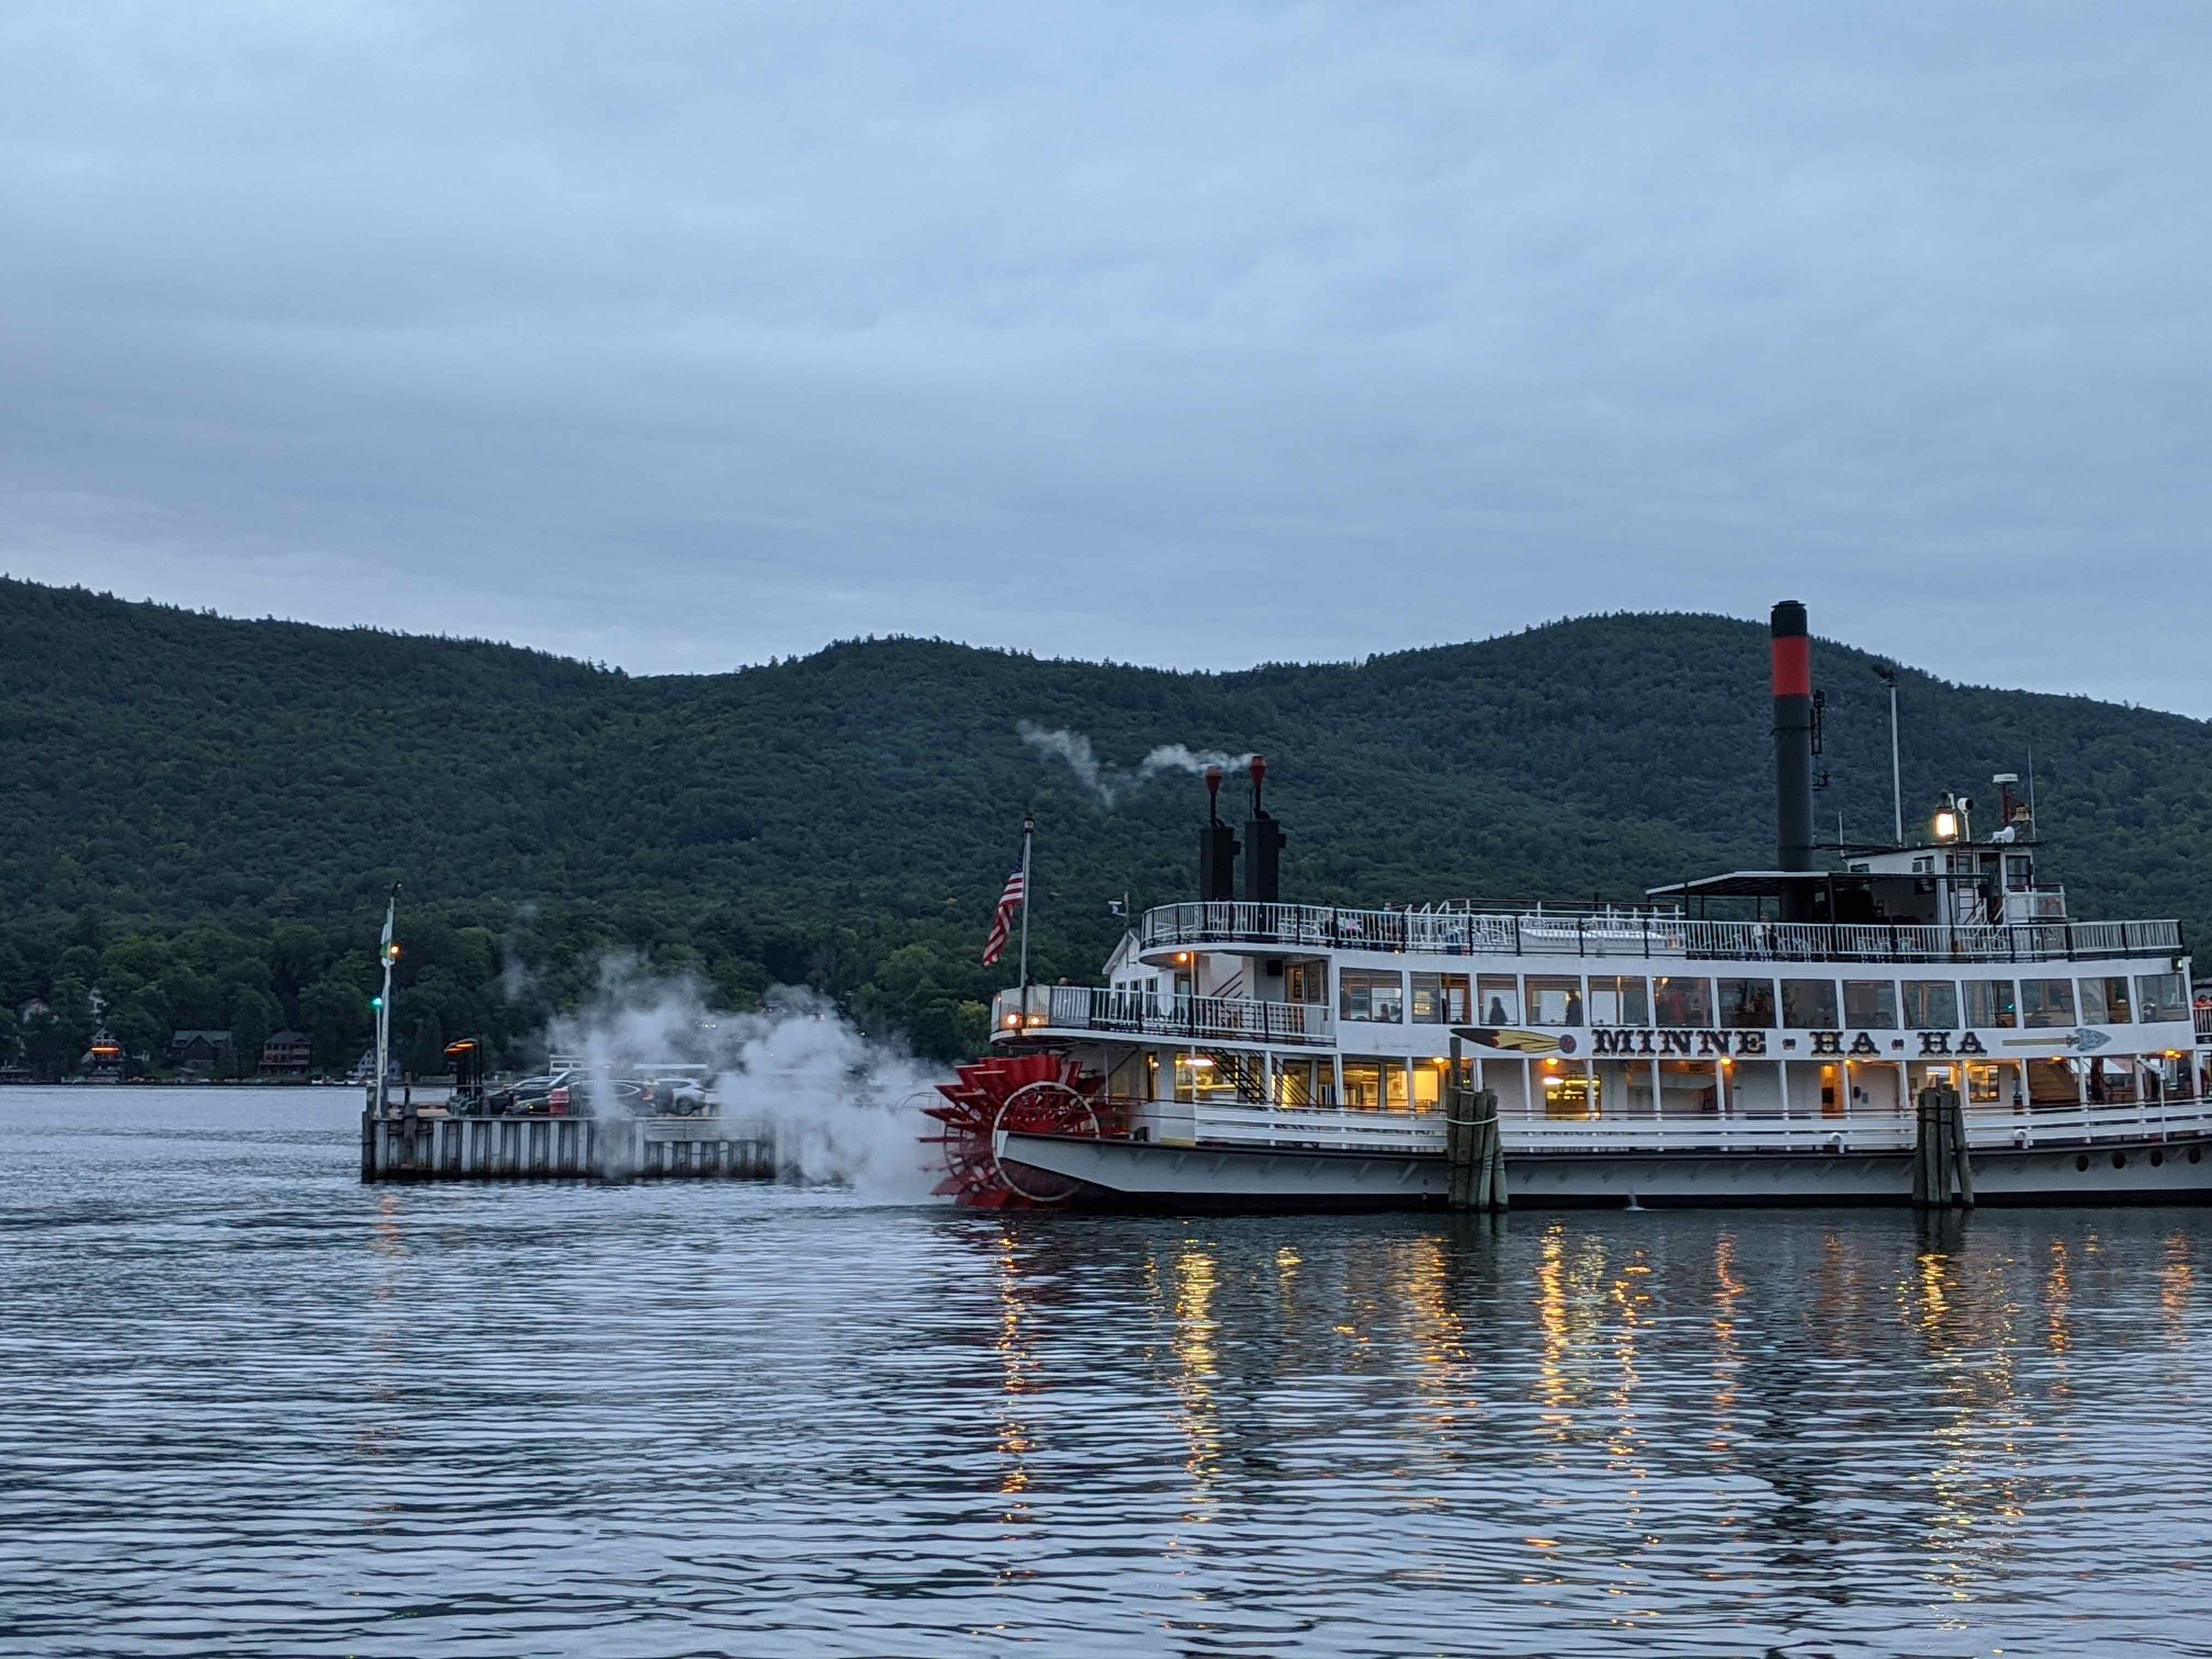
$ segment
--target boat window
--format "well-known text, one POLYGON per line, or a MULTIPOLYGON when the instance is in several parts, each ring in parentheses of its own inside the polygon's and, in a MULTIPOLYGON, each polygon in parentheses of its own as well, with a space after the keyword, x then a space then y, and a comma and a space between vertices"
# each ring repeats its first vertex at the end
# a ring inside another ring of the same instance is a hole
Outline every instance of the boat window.
POLYGON ((1484 975, 1478 980, 1478 1018, 1482 1024, 1492 1026, 1516 1024, 1520 1018, 1517 981, 1512 976, 1484 975))
POLYGON ((2005 1100, 2002 1073, 1999 1066, 1994 1063, 1968 1063, 1966 1066, 1966 1098, 1968 1104, 1978 1105, 2002 1104, 2005 1100))
POLYGON ((1438 1111, 1447 1066, 1431 1060, 1416 1060, 1412 1064, 1412 1110, 1423 1113, 1433 1113, 1438 1111))
POLYGON ((1529 975, 1526 978, 1528 1024, 1539 1026, 1579 1026, 1584 1023, 1581 979, 1577 976, 1529 975))
POLYGON ((1404 1013, 1403 977, 1397 972, 1346 969, 1340 972, 1340 1017, 1346 1020, 1388 1023, 1401 1023, 1404 1013))
POLYGON ((1764 979, 1723 979, 1718 981, 1718 1005, 1721 1026, 1733 1028, 1765 1029, 1773 1026, 1776 1006, 1773 981, 1764 979))
POLYGON ((1385 1109, 1392 1111, 1401 1112, 1408 1110, 1407 1063, 1402 1060, 1387 1059, 1381 1062, 1385 1109))
POLYGON ((1654 980, 1654 1001, 1657 1026, 1711 1027, 1713 1024, 1711 982, 1707 979, 1677 976, 1660 976, 1654 980))
POLYGON ((1175 1088, 1176 1100, 1185 1102, 1234 1103, 1239 1097, 1236 1077, 1211 1055, 1180 1054, 1176 1056, 1175 1088))
POLYGON ((1843 982, 1844 1023, 1846 1027, 1859 1029, 1895 1029, 1898 1025, 1896 987, 1893 981, 1846 981, 1843 982))
POLYGON ((1650 1024, 1648 988, 1642 976, 1591 976, 1589 981, 1588 1012, 1591 1024, 1644 1026, 1650 1024))
POLYGON ((1326 1001, 1327 971, 1325 963, 1318 962, 1296 962, 1285 964, 1285 997, 1287 1001, 1303 1004, 1321 1004, 1326 1001))
POLYGON ((2187 988, 2181 973, 2137 975, 2138 1016, 2145 1024, 2189 1020, 2191 1016, 2187 988))
POLYGON ((1583 1120, 1599 1117, 1601 1079, 1579 1073, 1552 1073, 1545 1075, 1541 1082, 1546 1117, 1583 1120))
POLYGON ((1966 1025, 1978 1029, 2009 1029, 2018 1025, 2014 983, 2009 980, 1968 981, 1964 985, 1966 1025))
POLYGON ((1464 1024, 1469 1021, 1470 981, 1467 975, 1415 973, 1411 975, 1411 1023, 1437 1024, 1464 1024))
POLYGON ((1316 1101, 1314 1074, 1316 1064, 1313 1060, 1279 1060, 1275 1077, 1275 1103, 1278 1107, 1294 1109, 1311 1107, 1316 1101))
POLYGON ((2022 1023, 2028 1029, 2069 1026, 2075 1024, 2072 981, 2066 979, 2024 979, 2020 982, 2022 1023))
POLYGON ((1370 1111, 1381 1109, 1382 1102, 1382 1075, 1389 1062, 1382 1059, 1346 1057, 1342 1062, 1343 1105, 1349 1109, 1370 1111))
POLYGON ((1905 981, 1901 985, 1904 1028, 1910 1030, 1952 1030, 1958 1029, 1960 1007, 1957 987, 1954 981, 1905 981))
POLYGON ((2078 981, 2081 1022, 2090 1024, 2112 1024, 2132 1023, 2129 981, 2126 975, 2084 977, 2078 981))
POLYGON ((1787 1028, 1802 1030, 1833 1030, 1841 1027, 1835 981, 1788 979, 1781 981, 1783 1024, 1787 1028))

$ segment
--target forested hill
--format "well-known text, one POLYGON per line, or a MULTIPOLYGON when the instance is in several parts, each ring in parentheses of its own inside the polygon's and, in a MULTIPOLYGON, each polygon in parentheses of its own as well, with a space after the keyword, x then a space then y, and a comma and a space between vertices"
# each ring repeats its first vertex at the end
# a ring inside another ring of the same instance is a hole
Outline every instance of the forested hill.
MULTIPOLYGON (((811 981, 938 1053, 957 1045, 957 1011, 1004 979, 975 960, 1028 805, 1038 811, 1035 954, 1042 973, 1089 978, 1118 930, 1106 902, 1128 892, 1139 905, 1189 896, 1200 785, 1170 773, 1107 808, 1061 763, 1024 744, 1018 722, 1086 733, 1102 760, 1127 769, 1159 744, 1269 756, 1271 805, 1289 829, 1285 896, 1349 903, 1477 896, 1632 895, 1656 882, 1772 857, 1765 627, 1705 615, 1607 616, 1358 663, 1197 675, 1057 660, 903 638, 839 644, 811 657, 712 677, 636 678, 503 645, 245 621, 0 580, 0 1002, 98 988, 138 1028, 302 1024, 331 1060, 360 1038, 381 895, 404 878, 410 1019, 512 1036, 577 992, 599 948, 617 943, 701 971, 739 1000, 775 982, 811 981)), ((2082 699, 1971 689, 1909 672, 1901 687, 1907 808, 1918 816, 1943 787, 1987 796, 1992 771, 2035 769, 2051 870, 2069 884, 2078 914, 2181 916, 2197 937, 2212 923, 2212 726, 2082 699)), ((1870 657, 1822 642, 1815 677, 1829 693, 1823 824, 1872 839, 1890 823, 1887 715, 1870 657)))

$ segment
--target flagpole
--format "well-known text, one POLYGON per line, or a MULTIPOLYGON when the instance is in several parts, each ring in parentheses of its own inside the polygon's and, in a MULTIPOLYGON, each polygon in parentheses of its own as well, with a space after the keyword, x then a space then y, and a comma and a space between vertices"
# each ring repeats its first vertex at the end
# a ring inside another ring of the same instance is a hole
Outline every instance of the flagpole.
POLYGON ((1021 1003, 1024 1021, 1029 1012, 1028 988, 1029 920, 1031 901, 1030 871, 1035 820, 1033 812, 1025 812, 1023 828, 1024 842, 1022 871, 1023 879, 1021 917, 1020 969, 1021 1003))
POLYGON ((379 954, 382 969, 382 985, 377 1007, 377 1067, 374 1095, 377 1117, 383 1117, 386 1102, 394 924, 396 921, 396 900, 400 884, 395 882, 387 907, 387 917, 380 943, 379 954))

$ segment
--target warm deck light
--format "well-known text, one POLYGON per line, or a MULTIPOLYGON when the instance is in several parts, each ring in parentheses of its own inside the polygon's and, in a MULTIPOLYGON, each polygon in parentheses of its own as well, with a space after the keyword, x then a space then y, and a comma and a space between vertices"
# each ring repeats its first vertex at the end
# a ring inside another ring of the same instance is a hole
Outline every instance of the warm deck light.
POLYGON ((1937 842, 1947 842, 1955 841, 1960 834, 1960 817, 1952 798, 1947 795, 1933 817, 1932 830, 1934 837, 1937 842))

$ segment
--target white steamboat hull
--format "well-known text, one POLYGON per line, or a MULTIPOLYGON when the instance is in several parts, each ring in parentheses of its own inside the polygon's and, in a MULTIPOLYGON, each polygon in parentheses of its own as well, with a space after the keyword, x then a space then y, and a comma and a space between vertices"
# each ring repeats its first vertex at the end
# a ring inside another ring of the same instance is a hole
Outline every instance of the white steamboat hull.
MULTIPOLYGON (((1389 1208, 1443 1205, 1449 1170, 1440 1152, 1200 1146, 1000 1132, 996 1149, 1002 1164, 1082 1183, 1073 1201, 1078 1204, 1200 1209, 1389 1208)), ((1911 1158, 1908 1152, 1632 1152, 1599 1150, 1507 1153, 1508 1191, 1512 1202, 1528 1206, 1730 1206, 1850 1204, 1908 1205, 1911 1200, 1911 1158)), ((1986 1204, 2212 1201, 2212 1163, 2203 1142, 2106 1140, 2088 1147, 1977 1150, 1972 1159, 1977 1200, 1986 1204)))

